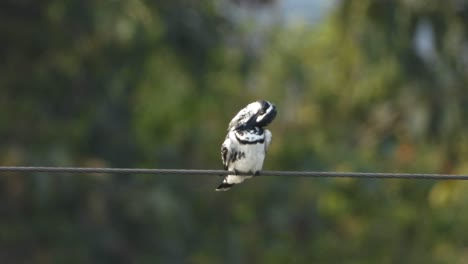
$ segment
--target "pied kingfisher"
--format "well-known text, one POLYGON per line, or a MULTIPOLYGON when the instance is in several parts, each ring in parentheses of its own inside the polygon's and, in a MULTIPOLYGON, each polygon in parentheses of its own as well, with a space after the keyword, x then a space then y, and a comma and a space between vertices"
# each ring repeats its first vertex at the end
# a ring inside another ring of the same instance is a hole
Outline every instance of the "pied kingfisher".
POLYGON ((234 175, 229 175, 225 177, 221 184, 217 187, 216 191, 225 191, 230 189, 233 185, 238 184, 251 177, 257 174, 262 168, 265 156, 271 142, 272 135, 270 131, 263 128, 273 121, 277 113, 276 108, 271 102, 260 100, 249 104, 239 112, 229 123, 227 136, 221 147, 221 154, 224 167, 224 170, 235 171, 235 174, 242 173, 248 173, 253 174, 248 176, 234 175))

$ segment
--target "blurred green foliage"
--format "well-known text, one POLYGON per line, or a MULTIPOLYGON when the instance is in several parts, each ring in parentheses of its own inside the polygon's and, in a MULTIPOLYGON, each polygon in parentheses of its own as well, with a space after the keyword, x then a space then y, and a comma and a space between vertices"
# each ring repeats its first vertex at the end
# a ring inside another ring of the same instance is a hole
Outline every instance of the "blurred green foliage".
MULTIPOLYGON (((87 166, 221 169, 219 150, 228 123, 234 114, 247 103, 262 98, 275 102, 279 110, 278 118, 271 126, 274 138, 264 169, 397 172, 468 173, 468 1, 340 1, 322 23, 312 26, 305 23, 283 24, 273 21, 266 27, 236 17, 239 8, 255 9, 270 8, 271 1, 248 1, 180 0, 82 1, 70 0, 10 1, 0 3, 0 165, 87 166)), ((272 177, 254 179, 225 193, 215 193, 214 189, 220 179, 210 178, 98 175, 5 174, 0 176, 0 263, 393 263, 468 263, 468 207, 468 184, 457 181, 382 180, 279 178, 272 177)))

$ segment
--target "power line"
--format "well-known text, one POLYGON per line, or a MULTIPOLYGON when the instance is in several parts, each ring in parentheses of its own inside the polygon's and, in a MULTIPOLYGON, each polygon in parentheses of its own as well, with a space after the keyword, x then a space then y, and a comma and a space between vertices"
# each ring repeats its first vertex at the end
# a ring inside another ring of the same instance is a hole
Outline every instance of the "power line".
MULTIPOLYGON (((72 167, 4 167, 0 166, 0 172, 45 173, 68 173, 109 174, 143 174, 166 175, 206 176, 211 175, 223 176, 231 174, 231 175, 235 173, 223 170, 204 170, 182 169, 163 169, 121 168, 94 168, 72 167)), ((321 177, 350 178, 386 178, 415 179, 457 180, 468 180, 468 175, 448 174, 405 173, 380 173, 346 172, 330 172, 308 171, 261 171, 258 176, 272 176, 295 177, 321 177)), ((250 175, 252 174, 238 173, 238 175, 250 175)))

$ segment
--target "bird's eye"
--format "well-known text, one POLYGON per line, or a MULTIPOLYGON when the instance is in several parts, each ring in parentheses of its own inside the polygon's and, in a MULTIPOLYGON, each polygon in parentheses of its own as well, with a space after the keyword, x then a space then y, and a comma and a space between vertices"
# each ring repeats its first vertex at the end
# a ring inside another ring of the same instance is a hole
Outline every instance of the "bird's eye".
POLYGON ((261 109, 259 113, 261 115, 265 114, 265 110, 261 109))

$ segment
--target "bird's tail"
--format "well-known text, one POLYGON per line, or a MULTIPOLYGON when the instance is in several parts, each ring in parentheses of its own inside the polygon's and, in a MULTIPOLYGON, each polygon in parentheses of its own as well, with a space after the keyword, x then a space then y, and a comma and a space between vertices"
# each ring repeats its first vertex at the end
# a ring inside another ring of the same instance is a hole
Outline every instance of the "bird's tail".
POLYGON ((247 179, 253 176, 229 175, 225 177, 222 182, 216 189, 216 191, 226 191, 233 187, 235 185, 241 183, 246 179, 247 179))
POLYGON ((234 184, 231 184, 227 182, 226 177, 221 184, 216 188, 216 191, 225 191, 229 190, 233 185, 234 187, 234 184))

